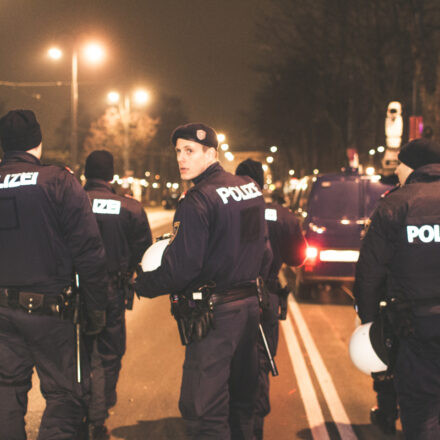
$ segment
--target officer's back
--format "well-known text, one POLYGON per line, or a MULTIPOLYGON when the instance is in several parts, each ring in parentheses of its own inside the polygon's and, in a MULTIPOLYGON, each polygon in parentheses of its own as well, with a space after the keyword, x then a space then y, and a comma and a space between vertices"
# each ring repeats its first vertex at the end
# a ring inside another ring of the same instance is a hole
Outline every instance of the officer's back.
POLYGON ((87 195, 71 172, 61 167, 41 165, 40 160, 42 148, 40 127, 32 111, 16 109, 0 119, 0 140, 5 153, 0 168, 0 350, 0 433, 3 439, 25 439, 24 418, 27 405, 27 393, 32 384, 32 370, 35 365, 39 376, 41 389, 47 403, 41 424, 39 438, 76 438, 80 431, 85 414, 85 398, 88 388, 88 364, 79 343, 75 354, 75 334, 72 319, 75 303, 71 288, 74 269, 79 275, 82 300, 85 306, 86 331, 95 334, 102 329, 105 319, 107 274, 105 268, 105 255, 97 224, 92 212, 87 195))

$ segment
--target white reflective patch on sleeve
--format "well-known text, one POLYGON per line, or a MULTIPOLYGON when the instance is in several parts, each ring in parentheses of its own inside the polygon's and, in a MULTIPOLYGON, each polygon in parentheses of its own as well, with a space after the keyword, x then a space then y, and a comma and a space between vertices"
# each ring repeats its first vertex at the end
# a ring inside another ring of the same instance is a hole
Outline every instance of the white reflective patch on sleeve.
POLYGON ((117 200, 107 199, 94 199, 93 202, 92 209, 94 213, 99 214, 107 214, 118 215, 120 212, 121 202, 117 200))
POLYGON ((277 213, 276 209, 267 208, 266 210, 265 208, 265 220, 268 221, 277 221, 277 213))

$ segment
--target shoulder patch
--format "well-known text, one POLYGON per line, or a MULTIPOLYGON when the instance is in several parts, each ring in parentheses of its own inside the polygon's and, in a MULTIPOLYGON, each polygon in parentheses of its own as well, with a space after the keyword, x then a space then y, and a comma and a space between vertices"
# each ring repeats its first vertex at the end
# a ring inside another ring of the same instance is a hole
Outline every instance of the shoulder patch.
POLYGON ((388 190, 381 195, 381 198, 385 198, 398 189, 402 188, 398 185, 396 186, 395 187, 388 190))
POLYGON ((65 166, 64 169, 69 172, 69 173, 73 175, 74 173, 72 169, 71 169, 67 166, 65 166))

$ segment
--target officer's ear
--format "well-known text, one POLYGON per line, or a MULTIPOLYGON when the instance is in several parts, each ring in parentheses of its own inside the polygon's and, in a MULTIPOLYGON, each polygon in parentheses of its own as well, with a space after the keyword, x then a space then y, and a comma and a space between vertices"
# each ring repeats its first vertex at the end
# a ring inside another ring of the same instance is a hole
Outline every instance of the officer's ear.
POLYGON ((216 149, 212 147, 207 147, 207 151, 206 152, 208 156, 209 161, 213 161, 217 160, 218 154, 216 149))

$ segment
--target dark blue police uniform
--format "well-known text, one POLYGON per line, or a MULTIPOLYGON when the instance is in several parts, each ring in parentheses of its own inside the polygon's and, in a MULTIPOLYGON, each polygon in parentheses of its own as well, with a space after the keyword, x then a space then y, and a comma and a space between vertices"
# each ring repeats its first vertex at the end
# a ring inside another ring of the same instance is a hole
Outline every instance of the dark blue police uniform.
POLYGON ((83 355, 83 384, 76 383, 75 334, 72 321, 59 318, 60 295, 72 282, 73 267, 79 273, 83 301, 89 314, 106 308, 107 275, 104 250, 98 227, 86 193, 73 175, 65 169, 54 166, 45 166, 34 156, 24 151, 7 151, 0 165, 0 390, 0 438, 10 440, 26 439, 24 419, 27 407, 27 393, 32 384, 32 372, 35 365, 40 381, 42 393, 46 400, 46 406, 41 423, 38 439, 75 439, 86 414, 86 396, 88 389, 88 366, 83 355))
POLYGON ((193 341, 186 348, 179 408, 187 424, 190 436, 195 439, 251 439, 253 429, 253 414, 258 375, 257 349, 256 345, 259 317, 259 308, 254 281, 262 272, 266 275, 271 256, 264 216, 264 202, 260 189, 250 178, 231 175, 223 170, 219 163, 214 163, 193 180, 195 184, 180 202, 174 218, 174 239, 164 252, 161 266, 153 271, 140 274, 136 282, 136 291, 143 296, 153 297, 160 295, 190 291, 210 281, 215 283, 214 294, 224 300, 213 307, 215 327, 200 341, 193 341), (246 297, 228 302, 238 292, 247 293, 246 297))
MULTIPOLYGON (((279 326, 280 302, 284 299, 277 294, 281 289, 278 275, 283 263, 292 266, 298 266, 302 264, 305 258, 306 243, 298 220, 290 210, 276 203, 267 203, 265 210, 265 218, 268 225, 270 242, 273 254, 273 258, 266 281, 266 285, 269 292, 270 308, 263 311, 261 321, 272 356, 276 356, 279 334, 279 326)), ((271 367, 260 336, 258 342, 259 362, 260 366, 259 375, 258 395, 255 412, 255 439, 263 439, 263 427, 264 417, 270 413, 269 388, 269 374, 271 367)))
POLYGON ((107 258, 107 268, 110 280, 108 291, 107 321, 104 329, 97 338, 96 352, 98 356, 92 358, 92 397, 89 409, 89 420, 94 424, 103 424, 108 415, 108 409, 116 404, 116 386, 126 345, 125 312, 125 295, 127 284, 146 249, 152 244, 151 232, 147 217, 141 204, 133 199, 117 195, 113 190, 109 182, 99 179, 89 178, 86 183, 85 188, 92 204, 92 209, 96 217, 104 244, 107 258))
MULTIPOLYGON (((394 318, 394 325, 398 338, 398 349, 394 372, 402 425, 406 439, 440 439, 440 273, 438 264, 440 257, 440 163, 433 163, 418 167, 407 179, 405 185, 380 201, 379 205, 372 217, 370 226, 363 240, 359 260, 357 264, 354 291, 359 315, 363 323, 375 320, 379 313, 380 300, 395 298, 401 311, 406 310, 405 315, 397 314, 394 318), (382 287, 385 281, 387 286, 386 291, 382 287)), ((436 161, 440 162, 440 153, 436 161)))

